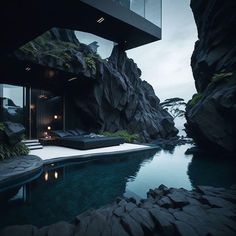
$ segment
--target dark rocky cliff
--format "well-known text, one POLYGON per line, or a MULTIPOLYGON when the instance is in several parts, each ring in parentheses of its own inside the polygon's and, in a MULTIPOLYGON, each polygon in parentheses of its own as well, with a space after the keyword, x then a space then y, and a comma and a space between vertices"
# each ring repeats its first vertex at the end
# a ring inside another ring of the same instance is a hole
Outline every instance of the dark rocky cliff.
POLYGON ((195 45, 195 49, 192 56, 191 64, 198 94, 194 96, 192 100, 188 103, 186 115, 187 123, 186 127, 189 135, 194 138, 198 144, 216 151, 220 150, 233 154, 236 150, 236 74, 236 16, 235 12, 236 6, 236 0, 223 1, 219 0, 211 0, 207 1, 201 0, 192 0, 191 4, 198 30, 198 35, 199 39, 195 45))
POLYGON ((108 59, 104 60, 100 58, 91 46, 86 45, 79 42, 72 31, 54 28, 38 38, 19 49, 15 54, 18 59, 30 61, 38 64, 47 66, 68 72, 79 78, 69 83, 66 93, 71 101, 70 107, 74 106, 78 116, 74 116, 78 122, 67 121, 68 125, 76 124, 91 131, 109 131, 126 130, 140 135, 142 141, 148 141, 159 138, 168 138, 176 135, 177 131, 172 118, 168 112, 161 108, 158 97, 155 94, 152 86, 145 81, 141 80, 141 72, 133 60, 128 58, 125 52, 118 47, 114 47, 112 54, 108 59))

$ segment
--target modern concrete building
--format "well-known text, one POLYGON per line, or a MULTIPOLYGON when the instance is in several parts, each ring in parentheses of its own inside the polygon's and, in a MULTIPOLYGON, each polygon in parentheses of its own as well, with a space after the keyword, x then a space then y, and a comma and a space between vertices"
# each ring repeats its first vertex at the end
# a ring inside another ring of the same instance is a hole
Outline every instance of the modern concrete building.
MULTIPOLYGON (((0 13, 0 27, 2 32, 1 36, 0 51, 0 121, 4 121, 9 120, 22 123, 27 127, 29 138, 37 138, 42 135, 42 131, 49 129, 52 122, 57 129, 65 128, 64 109, 65 107, 63 95, 52 95, 44 79, 45 73, 50 73, 49 69, 40 65, 35 65, 34 72, 30 71, 32 66, 29 62, 13 60, 9 60, 8 55, 53 27, 62 28, 78 31, 81 35, 92 34, 88 37, 98 36, 102 39, 108 40, 112 45, 117 44, 125 50, 130 49, 150 43, 161 39, 161 0, 62 0, 58 1, 52 0, 48 1, 44 0, 10 0, 1 2, 0 13), (35 108, 37 105, 37 114, 35 108)), ((59 76, 63 77, 64 73, 60 72, 59 76)))

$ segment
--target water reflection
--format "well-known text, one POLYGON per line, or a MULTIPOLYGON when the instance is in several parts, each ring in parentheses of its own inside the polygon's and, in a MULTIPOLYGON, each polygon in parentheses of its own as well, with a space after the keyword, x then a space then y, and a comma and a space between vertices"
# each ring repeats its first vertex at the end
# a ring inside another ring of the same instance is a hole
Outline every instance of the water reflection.
POLYGON ((191 162, 188 167, 188 175, 191 182, 192 186, 203 185, 208 185, 218 187, 223 187, 227 188, 236 183, 236 160, 228 158, 212 156, 214 154, 201 153, 197 153, 199 154, 194 154, 194 155, 191 162))
POLYGON ((187 173, 188 166, 191 161, 192 157, 190 156, 186 156, 184 153, 190 145, 184 145, 182 146, 178 146, 173 148, 169 151, 167 150, 163 150, 157 153, 154 158, 150 161, 142 164, 142 166, 136 176, 134 180, 130 179, 128 180, 126 190, 130 191, 135 193, 143 198, 147 197, 146 196, 146 192, 151 188, 155 188, 162 184, 163 184, 169 187, 183 187, 190 190, 192 187, 191 183, 189 180, 187 173))
POLYGON ((96 208, 113 202, 117 196, 121 196, 125 193, 127 179, 135 179, 135 178, 141 167, 144 160, 152 160, 153 157, 156 151, 151 152, 135 154, 126 157, 129 159, 118 159, 111 162, 88 163, 84 164, 64 166, 59 167, 55 165, 46 167, 45 171, 41 177, 26 187, 30 190, 27 204, 5 204, 0 210, 6 212, 3 219, 0 214, 0 226, 15 224, 33 224, 39 226, 47 225, 62 220, 70 221, 74 220, 76 215, 90 208, 96 208))
POLYGON ((145 198, 147 191, 151 188, 157 188, 161 183, 169 187, 184 188, 191 190, 195 185, 210 185, 222 187, 228 187, 235 183, 236 167, 234 160, 226 159, 216 159, 206 154, 186 155, 184 153, 191 145, 188 144, 176 147, 170 151, 164 151, 148 153, 140 152, 127 156, 127 159, 119 159, 101 162, 66 166, 51 165, 45 168, 44 174, 36 181, 27 186, 25 193, 27 193, 27 204, 10 203, 0 206, 0 211, 5 212, 4 217, 0 213, 0 226, 4 226, 12 224, 33 224, 39 226, 47 225, 61 220, 72 221, 80 213, 91 208, 96 208, 113 202, 117 196, 132 196, 145 198))

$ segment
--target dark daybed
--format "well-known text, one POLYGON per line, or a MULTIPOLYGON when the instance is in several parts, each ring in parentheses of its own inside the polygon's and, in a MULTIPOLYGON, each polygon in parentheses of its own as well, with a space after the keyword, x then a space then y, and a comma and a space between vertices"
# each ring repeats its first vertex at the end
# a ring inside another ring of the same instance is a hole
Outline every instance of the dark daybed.
POLYGON ((108 137, 100 135, 83 133, 84 132, 73 130, 69 130, 71 131, 54 131, 53 133, 57 135, 56 145, 62 146, 70 148, 85 150, 89 149, 105 147, 120 145, 120 144, 124 143, 124 139, 117 137, 108 137))

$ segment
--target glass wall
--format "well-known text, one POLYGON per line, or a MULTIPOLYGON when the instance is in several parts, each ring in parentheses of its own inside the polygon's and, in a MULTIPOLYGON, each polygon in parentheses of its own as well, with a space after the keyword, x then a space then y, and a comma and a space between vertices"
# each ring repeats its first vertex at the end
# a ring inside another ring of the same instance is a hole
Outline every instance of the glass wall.
POLYGON ((47 137, 50 133, 50 131, 55 130, 62 130, 63 128, 63 97, 52 93, 48 91, 34 89, 30 89, 30 135, 28 135, 32 138, 38 138, 47 137))
POLYGON ((15 122, 24 125, 24 88, 20 86, 16 86, 5 84, 0 84, 0 122, 7 121, 15 122))
POLYGON ((114 42, 110 41, 95 35, 90 33, 79 31, 75 31, 76 36, 80 42, 87 45, 91 48, 93 52, 98 54, 102 59, 104 59, 108 58, 111 54, 112 50, 114 46, 114 42))
POLYGON ((162 0, 113 0, 111 1, 116 2, 122 6, 127 8, 133 11, 139 15, 145 18, 149 21, 160 27, 161 27, 162 21, 161 23, 162 13, 162 0))

